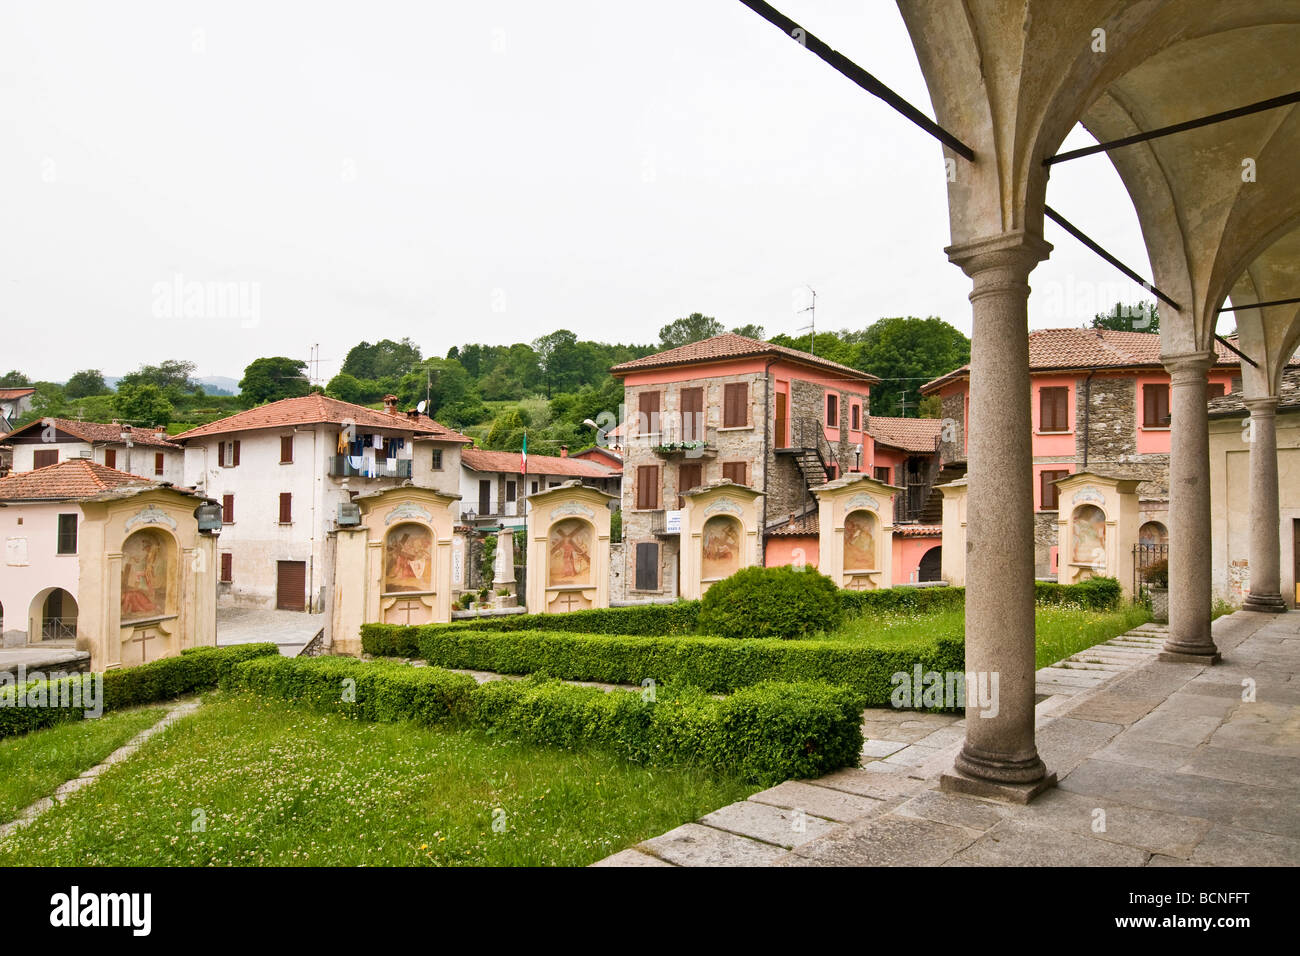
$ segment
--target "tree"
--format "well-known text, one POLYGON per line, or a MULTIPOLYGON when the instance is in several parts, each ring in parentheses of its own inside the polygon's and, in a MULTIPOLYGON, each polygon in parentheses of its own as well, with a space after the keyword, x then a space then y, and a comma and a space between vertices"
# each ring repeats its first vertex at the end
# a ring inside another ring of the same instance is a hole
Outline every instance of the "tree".
POLYGON ((382 398, 384 393, 378 384, 372 381, 359 379, 348 373, 340 372, 329 381, 325 388, 325 394, 337 399, 355 404, 369 404, 382 398))
POLYGON ((119 389, 122 384, 133 386, 148 384, 156 385, 163 390, 168 390, 175 394, 192 393, 197 386, 191 378, 197 367, 195 363, 183 360, 167 360, 155 366, 143 365, 138 369, 122 377, 119 383, 119 389))
POLYGON ((967 363, 970 358, 970 342, 959 330, 939 318, 894 317, 881 319, 866 328, 852 365, 881 378, 882 382, 871 389, 870 414, 886 416, 917 415, 921 400, 919 387, 928 381, 967 363))
POLYGON ((25 374, 17 370, 12 370, 0 377, 0 387, 29 387, 32 383, 25 374))
POLYGON ((72 399, 104 394, 109 391, 101 371, 96 369, 89 369, 76 372, 70 377, 64 387, 65 396, 72 399))
POLYGON ((385 338, 373 344, 363 341, 349 351, 340 370, 361 380, 392 380, 393 387, 422 360, 421 352, 418 346, 408 338, 403 338, 399 343, 385 338))
POLYGON ((661 349, 665 350, 674 348, 713 337, 723 333, 726 329, 717 319, 695 312, 686 317, 677 319, 662 327, 659 332, 661 349))
POLYGON ((166 398, 162 388, 154 384, 140 384, 136 385, 119 383, 114 402, 116 415, 121 419, 134 425, 153 426, 165 426, 170 423, 175 411, 174 406, 166 398))
POLYGON ((816 334, 816 343, 814 349, 811 334, 794 337, 782 334, 774 336, 769 340, 771 343, 806 352, 812 352, 818 357, 848 365, 853 365, 858 349, 847 340, 847 333, 821 332, 816 334))
POLYGON ((245 405, 250 406, 266 402, 307 395, 311 388, 306 373, 307 365, 306 361, 280 356, 258 358, 248 365, 240 382, 241 399, 245 405))
POLYGON ((1098 329, 1152 333, 1159 333, 1159 315, 1155 302, 1147 301, 1134 305, 1121 305, 1118 301, 1109 313, 1100 313, 1094 316, 1092 327, 1098 329))
POLYGON ((764 327, 753 323, 740 326, 732 329, 731 333, 755 339, 760 340, 764 338, 764 327))

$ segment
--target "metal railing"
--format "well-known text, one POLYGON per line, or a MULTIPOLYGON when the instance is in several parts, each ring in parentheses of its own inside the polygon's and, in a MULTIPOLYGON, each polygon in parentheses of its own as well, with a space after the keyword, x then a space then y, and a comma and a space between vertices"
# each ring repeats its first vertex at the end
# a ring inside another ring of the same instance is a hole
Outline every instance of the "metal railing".
POLYGON ((825 429, 822 423, 814 418, 803 417, 792 420, 792 438, 794 447, 816 451, 824 468, 828 467, 835 458, 834 452, 825 434, 825 429))
POLYGON ((372 465, 368 465, 364 459, 358 456, 336 455, 330 458, 329 473, 332 477, 410 478, 412 474, 412 461, 408 459, 396 459, 390 469, 387 459, 377 459, 372 465))

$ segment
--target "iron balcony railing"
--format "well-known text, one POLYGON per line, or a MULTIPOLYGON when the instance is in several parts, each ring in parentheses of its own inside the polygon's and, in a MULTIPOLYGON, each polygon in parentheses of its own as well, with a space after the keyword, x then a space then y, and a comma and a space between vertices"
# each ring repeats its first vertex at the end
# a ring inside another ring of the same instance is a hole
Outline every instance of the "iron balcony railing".
POLYGON ((335 455, 330 458, 329 475, 335 477, 411 478, 412 474, 412 461, 408 459, 396 459, 390 467, 387 459, 378 459, 368 464, 365 459, 357 456, 335 455))

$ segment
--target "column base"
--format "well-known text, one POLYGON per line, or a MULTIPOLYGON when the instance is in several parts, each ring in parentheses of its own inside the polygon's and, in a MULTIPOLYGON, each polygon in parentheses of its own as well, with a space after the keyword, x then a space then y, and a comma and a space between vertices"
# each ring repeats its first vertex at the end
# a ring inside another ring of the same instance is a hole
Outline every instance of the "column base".
POLYGON ((1279 593, 1259 593, 1251 592, 1244 603, 1243 610, 1267 613, 1284 613, 1289 609, 1279 593))
POLYGON ((1020 805, 1026 805, 1043 792, 1058 785, 1056 772, 1047 773, 1037 781, 1020 783, 994 781, 970 776, 955 768, 941 775, 940 784, 941 792, 956 793, 1020 805))
POLYGON ((1171 642, 1167 642, 1157 657, 1158 660, 1167 662, 1190 663, 1205 665, 1215 665, 1221 662, 1221 655, 1217 648, 1212 644, 1207 647, 1183 645, 1171 642))

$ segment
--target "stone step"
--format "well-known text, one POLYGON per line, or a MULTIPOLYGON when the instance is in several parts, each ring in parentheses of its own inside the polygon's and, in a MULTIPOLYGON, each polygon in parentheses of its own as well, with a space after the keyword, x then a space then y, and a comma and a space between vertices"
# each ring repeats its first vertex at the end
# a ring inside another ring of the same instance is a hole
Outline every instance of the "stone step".
POLYGON ((1048 667, 1041 669, 1037 672, 1039 680, 1048 680, 1069 685, 1084 687, 1090 687, 1094 686, 1104 679, 1106 675, 1095 671, 1073 670, 1057 667, 1048 667))

